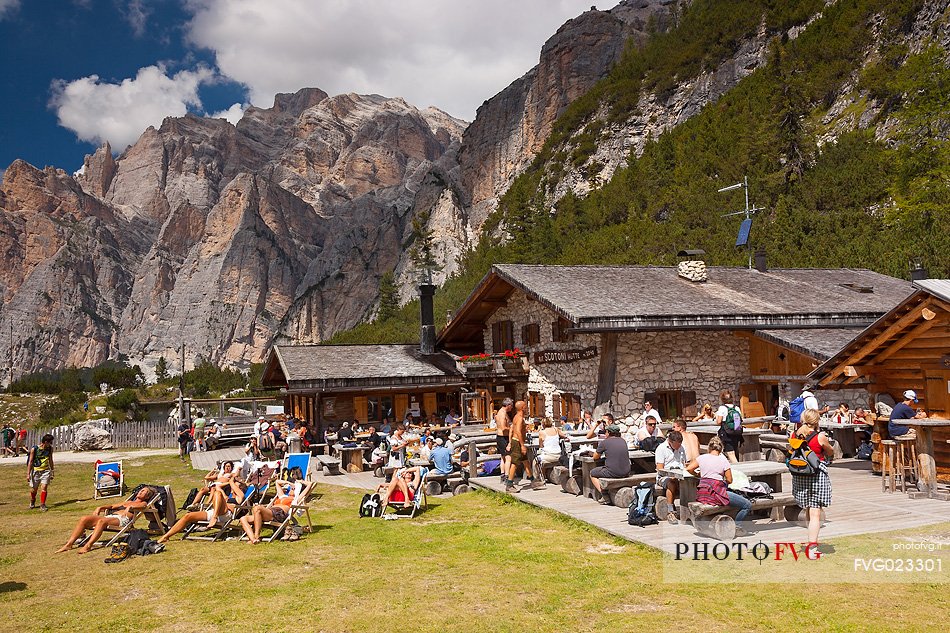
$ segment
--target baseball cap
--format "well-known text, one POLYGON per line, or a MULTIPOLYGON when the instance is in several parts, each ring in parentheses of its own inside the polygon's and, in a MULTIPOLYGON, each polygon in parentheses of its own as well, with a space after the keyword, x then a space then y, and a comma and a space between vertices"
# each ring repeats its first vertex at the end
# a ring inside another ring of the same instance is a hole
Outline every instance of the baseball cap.
POLYGON ((915 403, 918 402, 917 396, 915 391, 913 390, 906 390, 903 394, 904 398, 907 399, 913 400, 915 403))
POLYGON ((614 434, 618 434, 622 431, 620 431, 620 427, 616 424, 611 424, 607 426, 607 432, 610 433, 614 434))

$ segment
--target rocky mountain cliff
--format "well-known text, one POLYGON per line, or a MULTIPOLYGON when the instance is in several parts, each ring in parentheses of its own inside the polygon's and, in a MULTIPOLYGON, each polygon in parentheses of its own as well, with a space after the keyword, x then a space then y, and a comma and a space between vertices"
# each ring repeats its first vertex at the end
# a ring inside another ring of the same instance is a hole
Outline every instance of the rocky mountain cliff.
POLYGON ((664 31, 669 25, 678 0, 625 0, 609 11, 590 10, 564 24, 543 46, 538 64, 478 109, 476 118, 465 132, 459 157, 461 185, 471 225, 480 227, 489 214, 497 208, 498 200, 518 174, 526 168, 544 144, 557 118, 571 102, 587 92, 609 72, 627 46, 639 47, 652 32, 664 31))
POLYGON ((184 342, 189 364, 198 354, 218 363, 240 367, 260 360, 275 337, 317 342, 332 332, 355 325, 370 312, 376 300, 379 276, 397 266, 409 239, 411 218, 425 211, 441 219, 459 207, 438 203, 451 193, 449 185, 465 123, 435 109, 420 110, 399 99, 349 94, 332 97, 314 88, 277 96, 271 109, 250 108, 236 127, 223 120, 189 116, 167 119, 159 129, 149 128, 136 143, 115 160, 108 145, 86 158, 84 168, 75 177, 54 168, 40 170, 18 160, 6 170, 0 190, 0 243, 7 254, 0 275, 3 324, 12 323, 16 373, 73 365, 86 366, 123 354, 149 368, 184 342))

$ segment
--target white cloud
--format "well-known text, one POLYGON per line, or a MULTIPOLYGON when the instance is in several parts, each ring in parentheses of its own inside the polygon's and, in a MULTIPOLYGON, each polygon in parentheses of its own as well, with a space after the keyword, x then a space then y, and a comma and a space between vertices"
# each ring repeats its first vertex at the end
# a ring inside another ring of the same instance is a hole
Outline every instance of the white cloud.
POLYGON ((0 0, 0 19, 3 19, 6 15, 11 13, 20 7, 20 0, 0 0))
POLYGON ((140 38, 145 32, 148 18, 151 13, 151 9, 146 6, 144 0, 129 0, 122 11, 123 16, 132 28, 134 35, 140 38))
POLYGON ((213 50, 221 74, 246 85, 253 105, 269 107, 276 92, 292 92, 304 87, 318 87, 332 94, 355 92, 401 96, 417 106, 433 105, 471 121, 478 106, 536 64, 542 43, 565 21, 590 8, 591 0, 469 0, 449 3, 426 0, 379 1, 375 0, 284 0, 278 3, 255 0, 186 0, 193 17, 186 29, 192 44, 213 50))
POLYGON ((210 118, 221 118, 225 119, 233 125, 236 125, 243 115, 246 108, 240 103, 234 103, 230 108, 207 115, 210 118))
POLYGON ((93 75, 69 82, 59 80, 53 81, 51 105, 56 111, 60 125, 73 131, 80 140, 97 143, 108 140, 114 149, 119 150, 134 142, 148 126, 158 126, 166 116, 183 116, 190 107, 201 108, 198 92, 199 85, 215 80, 213 71, 202 66, 194 70, 183 70, 170 77, 161 65, 141 68, 135 78, 125 79, 118 84, 102 82, 98 76, 93 75))

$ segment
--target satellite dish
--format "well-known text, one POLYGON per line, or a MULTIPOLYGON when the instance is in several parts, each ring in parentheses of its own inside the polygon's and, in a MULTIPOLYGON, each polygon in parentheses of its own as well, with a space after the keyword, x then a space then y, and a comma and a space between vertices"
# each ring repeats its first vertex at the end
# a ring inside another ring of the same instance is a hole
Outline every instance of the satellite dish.
POLYGON ((749 237, 752 224, 752 218, 746 218, 741 224, 735 244, 736 247, 748 246, 749 237))

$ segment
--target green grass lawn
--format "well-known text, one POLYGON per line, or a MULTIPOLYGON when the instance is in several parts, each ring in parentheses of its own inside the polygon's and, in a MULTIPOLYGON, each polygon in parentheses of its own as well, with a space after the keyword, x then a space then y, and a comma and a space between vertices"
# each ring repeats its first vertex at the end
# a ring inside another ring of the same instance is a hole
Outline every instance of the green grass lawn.
MULTIPOLYGON (((948 625, 950 606, 946 584, 835 585, 727 584, 664 584, 660 553, 615 539, 585 525, 486 492, 432 500, 428 511, 412 520, 387 521, 357 518, 361 492, 320 484, 321 497, 314 502, 316 531, 298 541, 251 546, 237 541, 218 543, 173 540, 163 554, 104 565, 108 552, 54 554, 78 518, 94 508, 90 465, 60 465, 51 488, 49 513, 27 510, 28 493, 22 468, 0 467, 0 630, 25 632, 54 630, 265 631, 536 631, 790 631, 943 630, 948 625)), ((147 462, 126 462, 126 482, 172 483, 178 504, 200 475, 173 458, 149 458, 147 462)))

